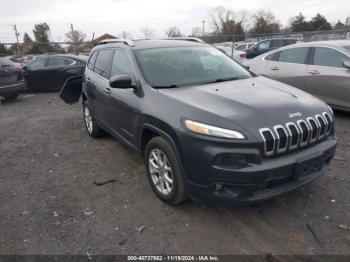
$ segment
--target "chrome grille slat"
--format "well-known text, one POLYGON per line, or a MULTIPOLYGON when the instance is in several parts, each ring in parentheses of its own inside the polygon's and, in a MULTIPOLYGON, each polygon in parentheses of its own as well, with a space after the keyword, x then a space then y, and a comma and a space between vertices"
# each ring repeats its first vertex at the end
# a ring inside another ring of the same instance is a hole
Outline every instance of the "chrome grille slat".
POLYGON ((316 121, 313 117, 309 117, 308 116, 307 121, 309 124, 311 129, 310 134, 311 132, 310 136, 309 143, 313 143, 316 142, 318 135, 318 125, 316 121), (313 135, 314 129, 312 123, 316 124, 315 125, 316 130, 315 131, 316 133, 314 137, 313 135))
POLYGON ((288 146, 289 140, 290 137, 289 137, 288 133, 285 128, 281 125, 277 125, 273 127, 276 135, 277 140, 277 144, 276 149, 277 153, 282 153, 286 151, 288 146), (280 147, 280 144, 281 138, 278 132, 278 130, 283 130, 284 133, 286 137, 285 145, 284 147, 280 147))
POLYGON ((319 128, 319 132, 317 140, 319 140, 323 139, 323 138, 325 134, 326 128, 325 121, 321 115, 316 115, 315 118, 316 122, 317 121, 319 128), (322 121, 324 126, 322 131, 322 125, 321 121, 322 121))
POLYGON ((279 124, 272 127, 274 128, 269 128, 267 127, 259 129, 259 132, 264 142, 264 146, 265 156, 270 156, 288 151, 291 151, 295 149, 304 147, 316 142, 320 141, 327 137, 331 132, 334 120, 330 114, 326 112, 321 113, 314 116, 310 116, 305 119, 300 119, 295 122, 288 122, 283 125, 279 124))
POLYGON ((273 133, 271 129, 267 128, 263 128, 259 130, 260 134, 262 137, 264 141, 264 143, 265 155, 269 156, 274 154, 275 144, 275 138, 273 133), (267 150, 268 145, 266 144, 268 143, 267 139, 264 134, 265 132, 269 132, 271 135, 273 139, 273 143, 272 150, 267 150))
POLYGON ((292 122, 289 122, 286 124, 287 128, 288 132, 289 130, 290 135, 289 146, 289 150, 292 150, 298 147, 300 139, 300 132, 297 126, 297 125, 292 122), (292 127, 294 127, 296 130, 297 134, 295 135, 297 140, 296 139, 296 143, 293 143, 293 137, 294 139, 293 134, 291 128, 292 127))
POLYGON ((297 124, 300 129, 301 133, 300 146, 302 147, 308 144, 308 143, 310 136, 310 128, 306 121, 304 120, 299 120, 298 119, 297 124), (306 127, 307 131, 306 135, 306 139, 304 142, 304 131, 302 127, 303 123, 306 127))
POLYGON ((325 112, 322 114, 324 118, 327 122, 327 126, 326 135, 329 135, 331 131, 333 124, 332 117, 326 112, 325 112))

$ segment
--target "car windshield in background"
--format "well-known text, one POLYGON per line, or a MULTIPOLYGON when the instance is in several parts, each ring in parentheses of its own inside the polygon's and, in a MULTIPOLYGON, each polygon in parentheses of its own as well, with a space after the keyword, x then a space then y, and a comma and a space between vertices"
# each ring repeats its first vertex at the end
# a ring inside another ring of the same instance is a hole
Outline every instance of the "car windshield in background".
POLYGON ((136 51, 136 57, 147 82, 152 86, 156 88, 162 88, 195 85, 218 82, 248 78, 252 76, 248 71, 217 49, 212 47, 178 47, 174 48, 166 48, 148 49, 136 51))

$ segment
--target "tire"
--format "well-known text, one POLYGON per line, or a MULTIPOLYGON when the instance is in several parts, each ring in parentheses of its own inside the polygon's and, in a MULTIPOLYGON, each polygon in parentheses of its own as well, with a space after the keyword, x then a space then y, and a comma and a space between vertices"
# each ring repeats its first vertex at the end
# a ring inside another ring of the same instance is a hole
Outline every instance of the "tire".
POLYGON ((184 201, 188 198, 186 193, 183 176, 178 158, 177 158, 174 150, 170 144, 162 137, 158 136, 149 141, 146 147, 144 158, 145 170, 152 188, 156 195, 163 201, 168 204, 177 205, 184 201), (159 162, 155 159, 160 159, 160 162, 159 162), (158 165, 158 169, 154 167, 158 165))
POLYGON ((84 125, 86 129, 86 130, 91 137, 96 138, 100 137, 104 135, 104 131, 99 127, 91 113, 91 112, 87 103, 87 101, 84 101, 83 104, 83 113, 84 125))
POLYGON ((6 101, 8 101, 15 100, 18 96, 18 94, 14 94, 10 95, 5 95, 4 97, 6 101))

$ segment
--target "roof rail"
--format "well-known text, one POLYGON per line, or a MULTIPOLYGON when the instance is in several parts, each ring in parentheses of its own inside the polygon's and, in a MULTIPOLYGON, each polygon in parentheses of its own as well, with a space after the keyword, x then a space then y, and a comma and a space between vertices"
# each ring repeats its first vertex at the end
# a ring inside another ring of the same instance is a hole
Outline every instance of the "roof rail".
POLYGON ((118 38, 120 39, 106 39, 99 42, 98 43, 97 45, 107 44, 114 43, 123 43, 129 46, 135 46, 134 42, 132 40, 128 39, 124 39, 118 38))
POLYGON ((168 38, 164 40, 178 40, 189 41, 201 43, 205 43, 202 39, 194 37, 171 37, 173 38, 168 38))

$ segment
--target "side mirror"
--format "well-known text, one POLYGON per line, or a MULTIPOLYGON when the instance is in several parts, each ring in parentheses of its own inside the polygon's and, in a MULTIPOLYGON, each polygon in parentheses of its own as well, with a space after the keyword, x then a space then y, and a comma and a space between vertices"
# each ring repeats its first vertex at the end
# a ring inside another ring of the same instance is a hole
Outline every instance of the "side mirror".
POLYGON ((346 60, 343 62, 343 66, 349 69, 350 69, 350 60, 346 60))
POLYGON ((130 76, 126 75, 118 75, 110 78, 109 83, 110 87, 114 88, 125 89, 132 88, 136 88, 132 85, 132 81, 130 76))

